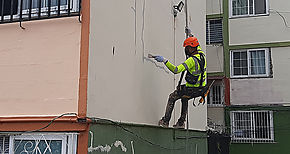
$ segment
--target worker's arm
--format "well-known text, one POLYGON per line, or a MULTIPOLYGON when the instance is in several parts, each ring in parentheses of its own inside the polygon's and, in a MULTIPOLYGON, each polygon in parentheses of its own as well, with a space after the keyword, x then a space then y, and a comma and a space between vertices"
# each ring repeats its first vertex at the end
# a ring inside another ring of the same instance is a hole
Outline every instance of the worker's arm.
POLYGON ((191 56, 190 58, 189 58, 183 63, 177 66, 174 65, 168 61, 165 62, 165 64, 170 71, 175 74, 177 74, 186 70, 189 70, 190 67, 191 69, 194 64, 194 62, 191 56))

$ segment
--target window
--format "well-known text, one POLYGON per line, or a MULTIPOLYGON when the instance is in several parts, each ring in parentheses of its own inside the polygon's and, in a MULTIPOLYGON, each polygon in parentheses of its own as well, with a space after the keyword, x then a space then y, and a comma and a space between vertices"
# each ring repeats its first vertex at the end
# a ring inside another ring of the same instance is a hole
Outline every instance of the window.
POLYGON ((207 44, 222 43, 223 41, 223 36, 222 23, 222 19, 217 19, 213 20, 208 20, 206 23, 206 42, 207 44))
POLYGON ((269 57, 269 49, 263 48, 265 49, 257 49, 239 50, 231 51, 231 76, 234 77, 264 77, 269 76, 269 62, 270 64, 269 57))
POLYGON ((273 142, 274 140, 273 118, 273 112, 271 111, 232 111, 231 114, 231 121, 232 141, 234 142, 243 143, 256 142, 254 143, 263 142, 273 142))
POLYGON ((57 17, 61 16, 62 17, 66 15, 69 16, 74 15, 78 15, 80 10, 80 4, 81 0, 9 0, 11 1, 5 0, 0 0, 0 13, 1 19, 0 23, 28 20, 32 18, 35 19, 45 18, 50 17, 57 17))
POLYGON ((215 81, 215 82, 211 88, 207 99, 208 101, 208 105, 211 106, 223 106, 224 104, 224 87, 222 83, 222 81, 215 81))
POLYGON ((230 7, 231 17, 249 16, 265 15, 268 14, 268 0, 230 0, 230 7))
POLYGON ((32 134, 16 135, 12 135, 0 136, 0 153, 9 154, 19 154, 23 153, 36 154, 76 154, 77 138, 77 134, 75 133, 52 133, 38 134, 34 133, 32 134))
POLYGON ((9 154, 9 136, 0 135, 0 154, 9 154))

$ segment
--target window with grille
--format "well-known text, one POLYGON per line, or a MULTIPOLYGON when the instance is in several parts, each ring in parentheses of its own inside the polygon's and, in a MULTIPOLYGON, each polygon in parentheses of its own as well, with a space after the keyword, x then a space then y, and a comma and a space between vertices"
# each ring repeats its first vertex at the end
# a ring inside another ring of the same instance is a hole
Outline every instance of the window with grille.
POLYGON ((224 87, 221 81, 220 82, 216 81, 216 82, 211 88, 207 99, 209 107, 210 106, 223 106, 224 104, 224 87))
POLYGON ((0 153, 3 154, 20 154, 24 153, 35 154, 76 154, 77 137, 77 133, 45 133, 41 134, 35 133, 29 133, 31 134, 16 135, 12 135, 0 136, 0 153))
POLYGON ((230 7, 231 17, 235 17, 250 16, 264 15, 268 14, 268 0, 230 0, 230 7))
POLYGON ((232 111, 231 114, 231 122, 232 140, 233 142, 242 143, 256 143, 273 142, 274 140, 273 118, 273 112, 271 111, 232 111))
POLYGON ((9 136, 0 135, 0 154, 9 154, 9 136))
POLYGON ((269 63, 270 65, 269 56, 269 49, 265 48, 263 49, 257 49, 239 50, 231 51, 231 76, 234 77, 265 77, 269 76, 269 63))
POLYGON ((29 20, 34 19, 39 19, 57 17, 63 17, 67 16, 78 15, 80 10, 80 6, 81 0, 0 0, 0 23, 12 22, 29 20))
POLYGON ((211 44, 222 43, 223 42, 222 23, 222 19, 216 19, 212 20, 207 20, 206 25, 206 42, 207 44, 211 44))

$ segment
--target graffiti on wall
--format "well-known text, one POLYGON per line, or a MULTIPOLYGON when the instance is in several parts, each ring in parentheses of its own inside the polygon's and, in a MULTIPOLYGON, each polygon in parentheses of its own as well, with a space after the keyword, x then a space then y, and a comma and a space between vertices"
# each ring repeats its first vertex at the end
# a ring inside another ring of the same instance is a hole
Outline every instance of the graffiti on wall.
MULTIPOLYGON (((90 131, 90 140, 91 140, 89 148, 88 147, 88 152, 98 151, 103 152, 109 153, 112 149, 113 148, 120 148, 122 152, 126 153, 127 151, 127 149, 125 145, 122 141, 118 140, 117 140, 114 142, 110 144, 103 145, 99 145, 94 147, 93 144, 94 143, 93 140, 93 135, 94 135, 92 131, 90 131)), ((134 154, 134 148, 133 141, 131 141, 131 144, 132 154, 134 154)))

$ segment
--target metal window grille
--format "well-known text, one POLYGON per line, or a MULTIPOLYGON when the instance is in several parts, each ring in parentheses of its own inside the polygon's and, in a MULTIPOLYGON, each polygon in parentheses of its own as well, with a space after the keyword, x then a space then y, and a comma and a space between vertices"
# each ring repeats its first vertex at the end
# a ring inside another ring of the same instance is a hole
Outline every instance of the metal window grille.
POLYGON ((0 154, 9 154, 9 136, 0 136, 0 154))
POLYGON ((35 154, 76 154, 77 138, 78 133, 25 133, 21 135, 17 134, 13 133, 8 133, 0 136, 0 154, 20 154, 24 153, 35 154))
POLYGON ((19 22, 33 20, 37 20, 51 18, 67 17, 74 16, 80 16, 81 4, 81 0, 0 0, 0 24, 5 23, 15 22, 19 22))
POLYGON ((208 100, 208 105, 211 106, 223 106, 224 104, 224 87, 222 83, 223 82, 218 82, 212 86, 209 93, 207 100, 208 100))
POLYGON ((269 49, 267 48, 264 48, 260 49, 255 49, 241 50, 237 50, 231 51, 231 76, 234 77, 262 77, 269 76, 270 69, 269 65, 270 65, 269 49))
POLYGON ((206 43, 209 44, 221 43, 223 42, 222 23, 222 19, 216 19, 214 20, 208 20, 206 23, 206 43))
POLYGON ((232 111, 231 114, 231 126, 232 142, 237 143, 270 143, 274 142, 274 138, 273 117, 273 112, 271 111, 232 111))

